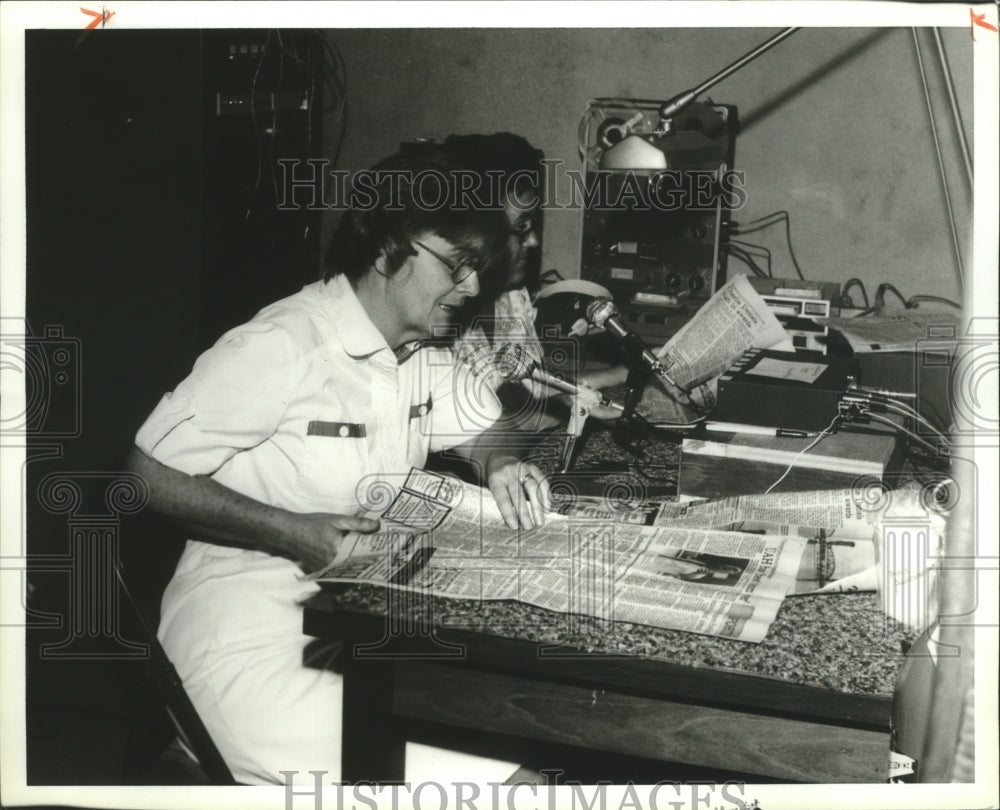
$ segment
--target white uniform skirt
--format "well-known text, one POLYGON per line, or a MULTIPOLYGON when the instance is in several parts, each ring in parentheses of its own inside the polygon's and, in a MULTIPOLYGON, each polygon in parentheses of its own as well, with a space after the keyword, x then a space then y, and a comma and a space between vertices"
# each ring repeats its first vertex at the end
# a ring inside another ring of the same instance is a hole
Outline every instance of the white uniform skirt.
MULTIPOLYGON (((303 663, 306 646, 316 640, 303 634, 301 602, 320 589, 316 584, 301 580, 301 570, 291 561, 262 553, 189 541, 174 576, 164 593, 159 636, 166 652, 179 674, 189 696, 237 782, 248 784, 286 784, 281 771, 294 771, 311 784, 310 770, 326 771, 325 784, 340 781, 342 717, 342 679, 339 673, 303 663)), ((503 782, 516 770, 517 764, 408 742, 406 749, 406 780, 414 783, 433 781, 503 782)))

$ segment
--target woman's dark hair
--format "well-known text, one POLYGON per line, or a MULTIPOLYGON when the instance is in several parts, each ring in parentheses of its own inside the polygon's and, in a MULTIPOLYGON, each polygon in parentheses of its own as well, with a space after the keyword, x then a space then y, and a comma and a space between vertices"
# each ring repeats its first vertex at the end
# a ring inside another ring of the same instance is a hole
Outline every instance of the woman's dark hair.
MULTIPOLYGON (((448 135, 442 145, 446 155, 475 169, 484 176, 488 173, 502 175, 501 191, 507 195, 537 193, 543 183, 543 163, 544 153, 534 147, 524 137, 507 132, 489 134, 448 135)), ((494 188, 495 184, 484 183, 484 187, 494 188)), ((500 197, 501 205, 504 197, 500 197)))
POLYGON ((462 185, 478 175, 476 169, 446 157, 439 149, 430 149, 417 152, 401 152, 354 176, 350 208, 344 213, 332 238, 326 255, 324 279, 341 274, 353 282, 368 272, 380 255, 385 255, 387 275, 398 271, 408 257, 417 254, 412 242, 428 234, 435 234, 453 245, 462 262, 471 264, 483 279, 504 272, 509 261, 507 220, 501 209, 456 205, 462 185))
MULTIPOLYGON (((542 219, 541 195, 544 184, 544 153, 522 136, 507 132, 488 134, 449 135, 442 144, 443 153, 447 158, 471 167, 480 174, 479 184, 475 187, 480 199, 489 205, 501 207, 514 196, 533 198, 537 207, 533 212, 534 228, 537 238, 541 239, 542 219)), ((468 303, 460 319, 465 324, 492 311, 492 300, 509 287, 509 273, 493 273, 481 279, 481 292, 479 298, 468 303)), ((540 251, 536 248, 531 255, 523 283, 529 290, 539 286, 540 251)))

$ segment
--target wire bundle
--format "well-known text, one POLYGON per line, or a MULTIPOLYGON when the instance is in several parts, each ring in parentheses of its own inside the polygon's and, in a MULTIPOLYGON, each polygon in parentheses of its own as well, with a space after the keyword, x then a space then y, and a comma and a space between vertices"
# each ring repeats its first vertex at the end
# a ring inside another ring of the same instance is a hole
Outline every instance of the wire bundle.
MULTIPOLYGON (((731 232, 738 235, 745 235, 768 228, 780 222, 784 222, 786 238, 789 254, 799 279, 806 280, 797 260, 792 243, 790 227, 790 216, 787 210, 781 210, 744 224, 732 226, 731 232)), ((761 271, 758 275, 765 275, 761 271)), ((770 261, 770 253, 767 257, 770 261)))

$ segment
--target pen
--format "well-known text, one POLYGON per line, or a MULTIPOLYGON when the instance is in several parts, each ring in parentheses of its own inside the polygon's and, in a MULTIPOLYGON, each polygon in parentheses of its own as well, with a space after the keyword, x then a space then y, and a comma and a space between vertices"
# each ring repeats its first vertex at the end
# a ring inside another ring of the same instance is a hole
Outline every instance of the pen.
POLYGON ((807 438, 816 437, 818 433, 805 431, 728 422, 709 421, 704 424, 708 430, 749 435, 798 438, 807 438))

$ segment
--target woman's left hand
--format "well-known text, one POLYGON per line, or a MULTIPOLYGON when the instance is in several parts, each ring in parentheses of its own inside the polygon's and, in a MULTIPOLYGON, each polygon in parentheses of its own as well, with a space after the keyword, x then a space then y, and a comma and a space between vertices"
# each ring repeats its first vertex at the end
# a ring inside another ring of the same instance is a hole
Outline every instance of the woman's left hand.
POLYGON ((508 527, 530 529, 545 523, 545 513, 551 509, 551 491, 545 475, 537 465, 529 462, 522 462, 508 455, 490 464, 487 470, 487 484, 508 527))

